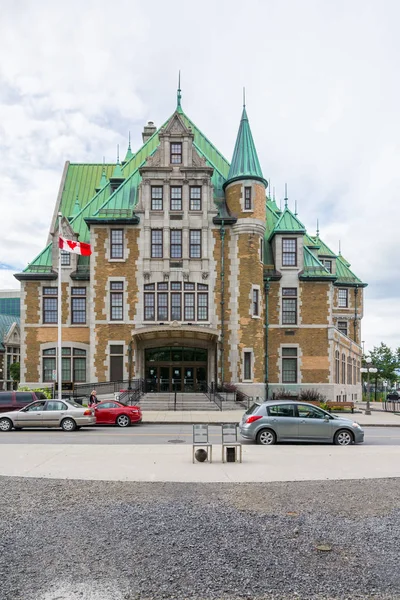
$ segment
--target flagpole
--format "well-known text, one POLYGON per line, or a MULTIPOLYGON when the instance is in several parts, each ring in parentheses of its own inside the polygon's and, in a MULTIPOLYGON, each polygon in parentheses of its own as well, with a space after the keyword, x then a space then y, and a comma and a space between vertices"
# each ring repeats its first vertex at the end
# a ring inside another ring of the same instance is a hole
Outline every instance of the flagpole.
MULTIPOLYGON (((57 371, 58 375, 58 398, 61 402, 62 398, 62 313, 61 315, 62 308, 61 293, 62 295, 61 274, 61 249, 59 246, 58 251, 58 308, 57 312, 58 318, 58 350, 57 354, 58 358, 58 367, 57 371)), ((59 236, 61 236, 61 225, 62 213, 60 212, 58 213, 59 221, 59 236)))

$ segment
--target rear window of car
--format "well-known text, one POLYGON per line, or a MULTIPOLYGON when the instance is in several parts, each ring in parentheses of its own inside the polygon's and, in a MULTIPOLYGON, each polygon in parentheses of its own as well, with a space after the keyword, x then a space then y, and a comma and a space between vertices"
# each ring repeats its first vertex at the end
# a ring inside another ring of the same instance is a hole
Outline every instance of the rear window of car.
POLYGON ((16 402, 20 404, 28 404, 33 401, 35 400, 35 398, 31 392, 17 392, 16 395, 16 402))
POLYGON ((258 403, 253 403, 246 411, 245 413, 246 415, 250 415, 254 413, 260 406, 260 404, 258 403))
POLYGON ((71 406, 75 408, 83 409, 81 408, 83 408, 82 405, 81 405, 76 402, 72 400, 67 400, 67 403, 71 406))
POLYGON ((12 402, 12 393, 4 392, 5 393, 0 393, 0 404, 11 404, 12 402))
POLYGON ((269 416, 280 417, 294 417, 295 415, 295 406, 291 404, 276 404, 278 405, 274 405, 268 406, 268 412, 269 416))

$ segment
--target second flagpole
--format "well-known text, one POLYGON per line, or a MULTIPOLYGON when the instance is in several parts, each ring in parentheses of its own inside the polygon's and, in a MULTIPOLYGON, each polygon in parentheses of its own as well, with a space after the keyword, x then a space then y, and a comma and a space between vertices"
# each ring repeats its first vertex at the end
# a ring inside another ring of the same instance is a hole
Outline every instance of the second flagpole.
MULTIPOLYGON (((61 276, 62 272, 61 265, 61 249, 59 246, 58 251, 58 308, 57 312, 58 318, 58 351, 57 349, 58 365, 57 371, 58 377, 57 376, 58 385, 58 398, 61 402, 62 398, 62 300, 61 296, 62 292, 61 276)), ((62 234, 61 227, 62 213, 60 212, 58 213, 59 221, 59 236, 63 235, 62 234)))

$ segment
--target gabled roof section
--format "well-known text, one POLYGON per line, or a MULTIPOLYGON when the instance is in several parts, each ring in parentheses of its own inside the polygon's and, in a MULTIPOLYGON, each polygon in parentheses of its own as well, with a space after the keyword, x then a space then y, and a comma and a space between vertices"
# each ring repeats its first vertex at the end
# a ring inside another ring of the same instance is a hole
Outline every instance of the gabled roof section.
POLYGON ((354 287, 365 287, 368 285, 362 282, 350 269, 342 257, 338 256, 336 260, 336 278, 335 285, 344 285, 354 287))
POLYGON ((314 255, 310 249, 304 246, 303 250, 304 262, 304 266, 303 270, 299 275, 299 280, 319 280, 334 281, 336 280, 336 276, 328 272, 323 265, 314 255))
POLYGON ((252 135, 245 106, 244 105, 235 146, 227 180, 224 187, 234 181, 246 179, 255 179, 260 181, 267 187, 268 183, 263 176, 252 135))
POLYGON ((297 234, 306 234, 306 228, 301 222, 290 210, 287 205, 276 223, 274 228, 269 237, 271 240, 273 236, 278 233, 297 234))
POLYGON ((82 164, 70 163, 68 168, 61 200, 60 209, 63 215, 72 216, 76 197, 78 196, 81 208, 83 208, 94 196, 102 175, 103 165, 108 179, 112 174, 115 164, 82 164))
POLYGON ((319 250, 318 254, 322 256, 327 256, 331 257, 336 258, 337 255, 321 240, 319 236, 310 236, 310 240, 311 239, 319 246, 319 250))
POLYGON ((5 349, 3 344, 3 340, 10 330, 14 323, 17 323, 18 327, 20 324, 20 318, 16 316, 0 314, 0 350, 4 351, 5 349))

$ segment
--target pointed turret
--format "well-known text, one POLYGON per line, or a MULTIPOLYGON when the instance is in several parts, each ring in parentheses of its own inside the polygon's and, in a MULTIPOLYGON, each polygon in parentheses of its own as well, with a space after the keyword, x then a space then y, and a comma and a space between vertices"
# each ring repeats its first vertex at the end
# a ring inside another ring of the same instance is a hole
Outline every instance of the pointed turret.
POLYGON ((117 162, 114 169, 112 176, 110 177, 110 181, 111 187, 113 192, 120 186, 125 179, 125 177, 122 170, 121 165, 119 158, 119 144, 117 147, 117 162))
POLYGON ((228 177, 225 183, 225 188, 230 182, 247 179, 258 180, 262 182, 267 189, 268 182, 264 179, 258 158, 249 123, 245 105, 244 104, 242 115, 228 177))
POLYGON ((96 188, 96 193, 100 191, 102 188, 108 184, 108 180, 106 174, 105 166, 104 161, 104 157, 103 159, 103 166, 101 178, 97 187, 96 188))
POLYGON ((177 98, 177 112, 182 113, 183 111, 181 105, 181 96, 180 77, 180 69, 179 71, 178 81, 177 98))
POLYGON ((128 147, 125 158, 122 164, 124 165, 127 162, 132 158, 133 158, 134 155, 131 150, 131 142, 130 131, 129 134, 129 140, 128 147))
POLYGON ((73 218, 74 217, 80 212, 81 208, 79 201, 78 195, 77 193, 76 197, 72 213, 71 217, 73 218))

